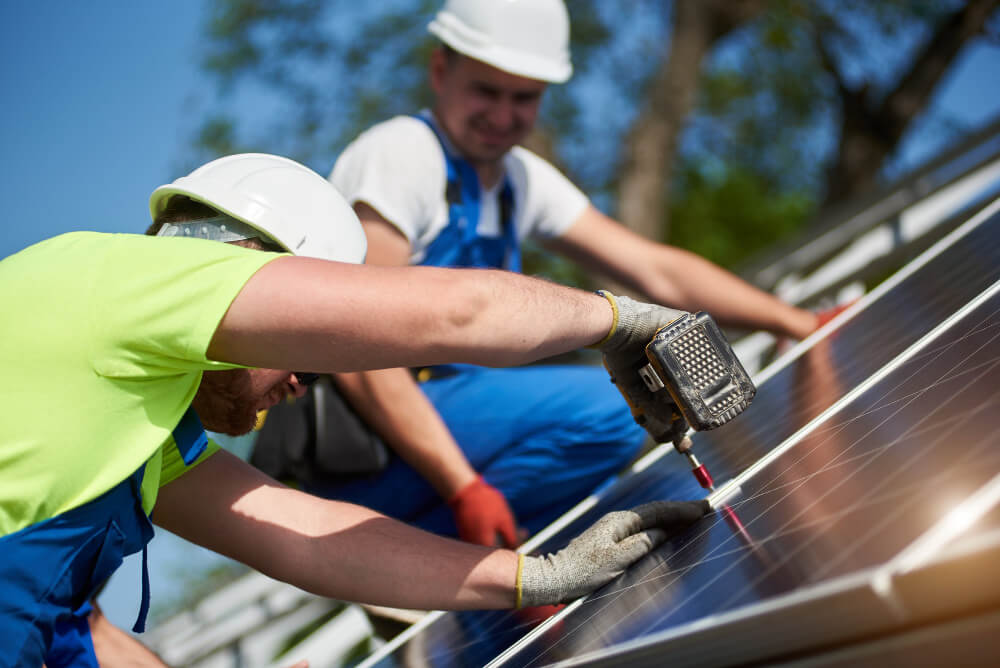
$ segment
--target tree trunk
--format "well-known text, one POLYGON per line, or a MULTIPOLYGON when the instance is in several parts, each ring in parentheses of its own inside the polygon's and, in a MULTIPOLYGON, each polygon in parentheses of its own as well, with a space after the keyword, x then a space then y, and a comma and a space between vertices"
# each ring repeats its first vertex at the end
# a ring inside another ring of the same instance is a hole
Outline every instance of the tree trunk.
POLYGON ((831 206, 871 189, 876 185, 878 174, 888 156, 892 155, 912 122, 926 107, 938 84, 966 42, 981 32, 991 14, 1000 4, 999 0, 970 0, 966 5, 944 19, 923 49, 914 58, 910 69, 877 107, 873 108, 867 98, 868 84, 852 90, 845 85, 830 57, 824 53, 827 68, 838 84, 842 105, 841 137, 838 155, 828 171, 824 207, 831 206))
POLYGON ((630 228, 648 238, 660 241, 666 238, 668 231, 667 206, 678 141, 685 119, 694 108, 703 59, 717 40, 761 14, 766 4, 761 0, 675 0, 669 50, 665 52, 645 94, 638 118, 627 135, 619 190, 618 219, 630 228))

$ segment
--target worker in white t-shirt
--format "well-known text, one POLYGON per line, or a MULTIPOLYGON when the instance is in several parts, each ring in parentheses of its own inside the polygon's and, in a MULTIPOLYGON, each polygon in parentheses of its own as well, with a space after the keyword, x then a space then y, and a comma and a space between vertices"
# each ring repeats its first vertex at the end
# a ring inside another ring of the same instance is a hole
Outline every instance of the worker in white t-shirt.
MULTIPOLYGON (((532 129, 546 86, 570 78, 568 15, 561 0, 448 0, 428 28, 441 42, 431 56, 428 79, 434 95, 433 107, 413 116, 398 116, 370 128, 345 149, 329 178, 358 213, 369 241, 368 263, 392 265, 413 264, 520 269, 520 243, 529 237, 658 301, 687 310, 706 310, 722 323, 801 339, 819 326, 817 314, 785 304, 692 253, 645 239, 601 213, 576 186, 543 158, 518 145, 532 129)), ((416 381, 406 368, 338 376, 340 389, 397 455, 382 473, 362 480, 307 483, 311 492, 363 504, 428 529, 485 544, 517 542, 524 535, 516 527, 538 530, 627 464, 638 452, 645 436, 602 369, 588 366, 542 366, 508 369, 451 365, 419 370, 416 381)))

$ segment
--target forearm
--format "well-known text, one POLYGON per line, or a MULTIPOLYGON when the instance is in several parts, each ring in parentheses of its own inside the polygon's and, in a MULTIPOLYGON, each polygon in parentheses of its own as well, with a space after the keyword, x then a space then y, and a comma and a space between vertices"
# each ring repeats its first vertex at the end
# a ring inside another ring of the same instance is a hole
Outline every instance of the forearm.
POLYGON ((517 560, 513 552, 476 546, 430 534, 362 507, 340 502, 317 499, 286 488, 264 488, 241 500, 233 509, 249 518, 254 518, 254 508, 285 506, 296 513, 286 519, 278 549, 262 551, 248 544, 247 563, 266 574, 322 596, 389 606, 422 609, 483 609, 513 607, 517 560))
MULTIPOLYGON (((291 571, 287 581, 326 596, 398 607, 422 609, 502 609, 514 606, 517 555, 510 551, 483 547, 437 536, 355 506, 351 510, 357 523, 335 535, 325 535, 300 543, 307 563, 318 565, 314 572, 291 571), (362 520, 362 511, 370 517, 362 520)), ((346 505, 328 501, 324 510, 317 509, 317 520, 328 517, 330 523, 347 510, 346 505)), ((296 563, 284 557, 285 563, 296 563)))
POLYGON ((476 473, 464 455, 440 416, 406 369, 396 368, 383 370, 337 375, 338 386, 365 419, 394 451, 432 485, 443 499, 448 499, 476 478, 476 473))
POLYGON ((168 668, 166 664, 154 653, 131 635, 113 625, 101 612, 94 602, 94 608, 87 618, 95 655, 100 666, 113 668, 117 666, 133 668, 168 668))
POLYGON ((512 552, 481 547, 435 536, 355 505, 321 499, 284 487, 227 453, 221 451, 162 489, 154 517, 159 525, 191 541, 238 560, 266 574, 322 596, 384 605, 424 609, 471 609, 504 608, 513 606, 517 556, 512 552))
POLYGON ((760 290, 720 267, 692 253, 675 247, 651 242, 591 207, 562 236, 547 242, 550 247, 638 291, 655 302, 675 308, 691 311, 705 310, 723 324, 749 329, 765 329, 776 334, 804 338, 818 326, 815 315, 787 304, 760 290))
POLYGON ((195 543, 238 560, 266 574, 322 596, 416 609, 496 609, 563 602, 587 593, 613 579, 666 538, 669 530, 686 527, 710 510, 707 501, 684 503, 655 502, 627 511, 609 513, 555 555, 522 558, 512 551, 477 546, 432 535, 355 505, 321 499, 284 487, 229 453, 221 450, 161 489, 153 515, 159 525, 195 543))
POLYGON ((507 272, 484 270, 454 270, 420 267, 381 267, 345 265, 306 258, 284 257, 267 264, 248 281, 222 320, 208 350, 210 358, 261 367, 331 372, 463 362, 494 366, 520 364, 591 344, 601 339, 611 328, 612 313, 606 301, 597 295, 507 272))
POLYGON ((796 338, 804 338, 816 328, 815 314, 795 307, 759 289, 728 271, 690 252, 675 248, 661 246, 657 250, 654 275, 643 280, 641 287, 653 301, 689 311, 707 310, 720 324, 747 329, 760 329, 796 338))

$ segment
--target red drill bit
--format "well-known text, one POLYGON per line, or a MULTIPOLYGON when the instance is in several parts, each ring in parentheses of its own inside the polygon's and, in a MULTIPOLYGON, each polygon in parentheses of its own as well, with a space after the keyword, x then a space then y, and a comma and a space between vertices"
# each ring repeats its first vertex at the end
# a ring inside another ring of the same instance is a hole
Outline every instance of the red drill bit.
POLYGON ((691 465, 693 474, 700 486, 714 492, 714 480, 703 463, 702 465, 689 449, 685 454, 691 465))

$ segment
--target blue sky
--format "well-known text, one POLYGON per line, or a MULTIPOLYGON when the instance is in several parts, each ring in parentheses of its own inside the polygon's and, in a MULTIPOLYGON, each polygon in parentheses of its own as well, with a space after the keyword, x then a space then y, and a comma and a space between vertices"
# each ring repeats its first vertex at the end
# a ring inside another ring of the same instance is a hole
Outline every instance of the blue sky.
POLYGON ((162 2, 13 1, 0 3, 0 77, 4 100, 0 114, 0 141, 5 159, 0 164, 0 190, 7 205, 0 246, 0 258, 45 238, 76 229, 141 232, 148 221, 147 198, 154 187, 177 176, 171 166, 183 156, 182 144, 199 119, 190 111, 209 84, 200 76, 195 48, 198 43, 205 3, 193 0, 162 2))
MULTIPOLYGON (((4 159, 0 163, 0 191, 4 208, 0 246, 0 259, 49 236, 73 230, 141 232, 148 223, 147 197, 153 188, 178 176, 187 143, 213 93, 212 84, 199 73, 198 48, 206 7, 205 1, 131 2, 52 0, 8 0, 0 3, 0 83, 4 100, 0 108, 0 141, 4 159)), ((966 50, 933 101, 934 110, 973 126, 1000 115, 1000 49, 983 45, 966 50)), ((188 558, 203 565, 207 558, 175 540, 157 539, 150 554, 154 594, 171 591, 172 575, 188 558)), ((104 601, 110 617, 120 624, 131 626, 138 599, 138 576, 133 558, 128 569, 114 580, 104 601)), ((929 127, 907 140, 907 162, 918 160, 940 147, 943 139, 929 127)))

